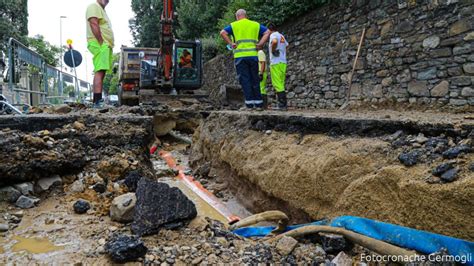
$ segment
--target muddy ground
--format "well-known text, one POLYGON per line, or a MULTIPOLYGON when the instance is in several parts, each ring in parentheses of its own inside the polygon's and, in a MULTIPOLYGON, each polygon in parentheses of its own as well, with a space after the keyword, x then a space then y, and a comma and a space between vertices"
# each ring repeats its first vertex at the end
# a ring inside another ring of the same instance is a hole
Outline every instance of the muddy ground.
MULTIPOLYGON (((157 154, 148 156, 148 149, 155 142, 156 122, 173 120, 178 139, 170 136, 160 137, 160 147, 172 153, 183 166, 193 166, 190 170, 205 187, 224 202, 234 213, 242 217, 261 211, 281 209, 290 215, 293 223, 345 215, 358 215, 473 240, 474 234, 473 225, 468 216, 472 213, 473 175, 470 168, 474 158, 472 153, 463 153, 458 157, 448 160, 424 149, 426 141, 413 141, 419 135, 401 134, 394 139, 393 133, 373 136, 347 136, 338 131, 322 133, 302 130, 301 124, 296 127, 281 126, 280 113, 267 111, 263 113, 277 118, 259 118, 260 113, 221 112, 215 113, 200 109, 194 101, 156 108, 124 107, 99 111, 77 106, 57 117, 58 110, 36 110, 39 114, 12 120, 1 116, 0 129, 0 174, 2 187, 30 181, 35 184, 44 177, 59 176, 62 182, 33 195, 40 200, 34 208, 21 209, 10 203, 0 202, 0 224, 9 224, 9 230, 0 234, 0 263, 39 263, 108 264, 113 263, 103 246, 116 233, 131 234, 130 225, 112 221, 108 214, 112 199, 127 192, 122 180, 130 171, 139 171, 143 176, 180 187, 170 170, 157 154), (430 173, 433 167, 447 160, 460 170, 454 181, 446 182, 430 173), (418 164, 408 168, 398 161, 399 154, 414 149, 422 149, 418 164), (84 214, 76 214, 72 206, 79 198, 89 201, 92 207, 84 214), (96 184, 105 184, 105 191, 99 190, 96 184), (182 140, 193 139, 192 146, 182 140)), ((270 263, 329 263, 340 251, 328 249, 321 238, 302 239, 288 252, 287 247, 239 237, 230 233, 223 217, 203 210, 201 203, 188 194, 198 207, 198 217, 185 226, 175 230, 162 229, 157 235, 141 237, 149 251, 136 263, 155 264, 270 263)), ((316 116, 329 119, 422 120, 428 123, 442 117, 439 123, 453 125, 444 136, 449 147, 463 144, 472 145, 465 128, 472 123, 462 115, 447 115, 416 113, 406 115, 391 111, 354 113, 321 111, 316 116)), ((349 260, 359 261, 361 253, 370 253, 361 247, 348 245, 344 248, 349 260)), ((311 116, 316 113, 293 111, 285 114, 286 119, 311 116)))
MULTIPOLYGON (((24 196, 39 200, 33 207, 24 209, 7 202, 0 202, 0 223, 8 226, 8 230, 1 233, 0 248, 0 263, 29 264, 33 263, 108 264, 112 263, 104 245, 115 233, 131 234, 129 225, 112 221, 109 216, 109 210, 112 199, 127 192, 122 179, 131 171, 138 171, 143 176, 180 187, 174 179, 173 173, 157 155, 147 156, 148 149, 155 140, 151 116, 146 116, 148 111, 136 108, 112 110, 102 113, 93 110, 89 113, 83 109, 79 109, 60 116, 45 113, 12 119, 1 117, 5 122, 1 130, 2 139, 0 164, 2 187, 12 187, 19 184, 31 184, 34 190, 25 192, 24 196), (79 199, 87 200, 92 207, 84 214, 76 214, 72 205, 79 199), (42 190, 37 190, 41 181, 52 176, 61 180, 42 190)), ((320 244, 306 240, 292 247, 289 254, 272 245, 239 237, 228 231, 225 218, 206 211, 202 203, 195 201, 199 212, 197 218, 187 225, 176 230, 162 229, 158 234, 141 238, 148 249, 146 256, 138 259, 138 263, 184 264, 284 262, 329 262, 337 255, 338 251, 325 252, 320 244)), ((225 183, 209 181, 204 185, 230 206, 238 216, 245 217, 251 213, 238 203, 231 193, 224 188, 225 183)), ((160 139, 161 148, 172 152, 180 164, 187 166, 190 145, 168 136, 160 139)), ((191 139, 188 133, 197 125, 193 120, 176 123, 176 128, 182 128, 181 137, 191 139)), ((345 248, 350 257, 363 252, 362 248, 349 246, 345 248)))

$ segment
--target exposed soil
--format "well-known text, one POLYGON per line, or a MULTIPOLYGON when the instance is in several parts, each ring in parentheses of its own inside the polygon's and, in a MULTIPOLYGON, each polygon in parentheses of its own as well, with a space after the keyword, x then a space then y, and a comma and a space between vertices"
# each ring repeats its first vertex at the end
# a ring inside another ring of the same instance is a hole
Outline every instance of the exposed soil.
MULTIPOLYGON (((355 113, 335 112, 308 113, 293 111, 284 114, 276 112, 250 113, 199 111, 197 103, 189 102, 170 106, 110 108, 106 111, 90 110, 78 105, 66 115, 52 115, 53 110, 39 109, 40 114, 21 117, 0 116, 0 141, 0 185, 11 185, 23 182, 37 182, 41 178, 59 175, 62 181, 61 185, 36 195, 41 201, 35 208, 21 210, 10 203, 0 202, 0 224, 9 224, 9 230, 0 234, 0 263, 29 264, 33 263, 112 264, 103 244, 115 233, 131 234, 129 225, 110 221, 109 208, 113 198, 128 192, 123 180, 130 171, 138 171, 142 175, 180 188, 197 205, 198 217, 189 224, 174 231, 162 229, 158 234, 142 238, 149 250, 138 262, 148 264, 281 263, 329 263, 338 253, 325 253, 318 238, 299 239, 293 251, 286 255, 274 244, 270 245, 261 240, 243 239, 229 232, 221 217, 174 179, 173 173, 157 155, 149 156, 148 150, 152 143, 161 143, 161 148, 171 152, 181 165, 192 165, 196 177, 206 188, 223 201, 232 212, 243 218, 253 212, 277 209, 286 211, 295 223, 344 215, 357 215, 472 240, 474 236, 474 229, 471 220, 474 177, 471 170, 474 157, 472 153, 463 153, 450 161, 413 140, 417 136, 407 132, 395 137, 380 130, 373 136, 362 130, 360 135, 347 134, 351 123, 346 124, 341 131, 310 133, 318 126, 310 123, 313 115, 339 122, 343 119, 408 120, 425 119, 423 123, 408 125, 415 130, 425 123, 439 122, 445 135, 438 136, 438 130, 426 137, 440 137, 446 140, 447 148, 462 144, 472 146, 471 120, 455 114, 445 115, 440 123, 437 115, 411 114, 406 117, 396 111, 355 113), (448 161, 460 169, 458 175, 453 182, 444 182, 430 173, 437 164, 448 161), (399 153, 421 149, 419 163, 412 167, 404 167, 398 159, 399 153), (79 198, 89 201, 92 207, 86 214, 75 214, 72 206, 79 198), (171 128, 153 126, 153 116, 176 125, 173 138, 166 134, 171 128), (105 184, 105 192, 98 192, 93 188, 98 184, 105 184), (74 188, 79 180, 85 185, 82 191, 74 188), (193 145, 183 143, 193 134, 193 145)), ((345 251, 353 261, 359 261, 361 253, 370 253, 358 245, 345 251)))
MULTIPOLYGON (((125 149, 115 155, 99 161, 93 160, 79 173, 63 177, 64 184, 43 195, 38 206, 31 209, 21 210, 6 203, 1 203, 2 216, 0 222, 9 223, 11 228, 7 233, 2 233, 0 263, 29 264, 33 263, 46 264, 111 264, 103 245, 115 234, 120 233, 131 234, 129 225, 111 221, 108 214, 111 199, 126 192, 126 188, 119 184, 124 172, 130 170, 139 170, 143 172, 150 169, 133 163, 128 165, 122 159, 129 150, 125 149), (89 201, 93 207, 85 214, 75 214, 72 207, 76 200, 81 198, 89 201), (91 189, 95 182, 103 181, 104 176, 108 177, 107 192, 99 193, 91 189), (86 186, 84 192, 71 191, 75 180, 83 180, 86 186)), ((149 250, 144 258, 137 261, 144 264, 161 263, 184 265, 195 264, 229 263, 320 262, 330 262, 338 253, 327 254, 314 240, 300 240, 290 255, 283 255, 275 245, 236 236, 227 230, 226 225, 218 221, 204 217, 208 216, 220 220, 226 220, 217 216, 202 203, 168 174, 172 172, 157 155, 152 155, 152 164, 160 180, 181 188, 196 204, 199 214, 189 225, 173 231, 163 229, 156 235, 141 238, 149 250)), ((189 145, 178 142, 172 138, 166 137, 162 139, 164 149, 172 152, 180 164, 187 165, 189 145)), ((242 217, 249 214, 235 203, 233 196, 226 192, 219 195, 242 217)), ((371 253, 358 246, 345 252, 357 259, 362 252, 371 253)), ((207 183, 208 187, 216 192, 225 191, 216 189, 221 183, 212 181, 207 183)))
MULTIPOLYGON (((474 195, 474 173, 468 169, 474 158, 473 153, 460 155, 453 161, 460 168, 459 177, 452 183, 433 182, 432 169, 445 160, 438 154, 428 154, 423 162, 411 167, 404 167, 398 160, 399 153, 424 145, 412 143, 395 148, 386 136, 376 137, 332 137, 322 134, 294 134, 269 130, 254 130, 250 118, 234 115, 230 111, 217 114, 212 114, 202 123, 194 137, 192 165, 210 163, 211 172, 222 173, 231 173, 233 177, 225 177, 231 184, 234 179, 245 180, 269 196, 285 201, 295 210, 302 210, 314 219, 330 218, 342 215, 353 215, 375 219, 470 240, 474 240, 474 224, 469 216, 474 210, 472 202, 474 195)), ((246 201, 246 207, 253 211, 262 201, 254 200, 246 201)), ((451 145, 463 142, 461 138, 453 139, 449 138, 451 145)), ((274 201, 273 208, 280 209, 279 201, 274 201)), ((464 142, 472 145, 472 140, 467 138, 464 142)))

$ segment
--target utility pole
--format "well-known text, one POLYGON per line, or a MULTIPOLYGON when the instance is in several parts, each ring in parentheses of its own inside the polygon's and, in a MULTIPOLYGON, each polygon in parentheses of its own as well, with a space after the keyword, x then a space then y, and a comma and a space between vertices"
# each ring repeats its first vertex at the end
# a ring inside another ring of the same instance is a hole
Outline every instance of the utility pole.
POLYGON ((64 18, 68 18, 65 16, 61 16, 59 17, 60 21, 60 54, 59 58, 60 62, 60 70, 59 77, 58 96, 62 96, 63 92, 63 77, 62 73, 63 69, 63 58, 62 60, 63 55, 63 51, 62 34, 62 19, 64 18))

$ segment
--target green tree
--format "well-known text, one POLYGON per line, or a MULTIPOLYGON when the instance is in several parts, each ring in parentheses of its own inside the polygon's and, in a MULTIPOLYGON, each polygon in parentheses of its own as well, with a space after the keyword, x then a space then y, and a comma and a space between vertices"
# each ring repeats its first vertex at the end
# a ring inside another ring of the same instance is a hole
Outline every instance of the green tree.
POLYGON ((63 94, 66 96, 70 97, 74 97, 75 95, 75 86, 73 85, 66 85, 65 87, 64 85, 63 94))
MULTIPOLYGON (((117 91, 119 82, 118 71, 108 73, 107 72, 103 82, 103 87, 104 91, 106 91, 108 95, 115 94, 117 94, 117 91)), ((113 55, 113 62, 114 66, 117 66, 119 62, 120 55, 121 54, 117 53, 113 55)))
POLYGON ((255 0, 251 1, 245 0, 231 0, 228 5, 225 13, 220 21, 219 19, 218 27, 222 28, 234 21, 235 21, 235 13, 237 10, 242 8, 246 10, 249 18, 265 25, 272 21, 274 23, 279 26, 287 20, 294 19, 301 15, 311 11, 322 5, 330 3, 336 3, 349 2, 346 0, 270 0, 255 0))
MULTIPOLYGON (((184 40, 202 39, 205 58, 208 59, 216 54, 216 52, 225 52, 225 46, 218 34, 220 30, 235 20, 235 12, 242 8, 246 10, 249 18, 265 25, 272 22, 279 26, 288 20, 293 19, 314 9, 322 5, 330 3, 335 3, 350 2, 347 0, 182 0, 180 1, 175 1, 175 8, 178 14, 178 25, 175 27, 177 38, 184 40)), ((149 47, 160 47, 160 20, 162 8, 162 0, 132 0, 132 8, 136 15, 130 22, 135 45, 149 47)))
POLYGON ((45 58, 46 63, 52 66, 58 66, 58 58, 61 52, 59 47, 50 44, 49 42, 45 41, 43 36, 41 35, 37 35, 32 38, 28 36, 28 40, 29 46, 39 54, 45 58))
POLYGON ((26 37, 28 34, 28 15, 27 0, 0 0, 0 50, 6 51, 7 43, 10 37, 17 39, 22 42, 26 41, 26 37))
POLYGON ((177 35, 180 39, 189 40, 198 39, 211 36, 216 34, 217 28, 216 26, 219 18, 221 18, 230 0, 189 0, 180 2, 176 9, 178 13, 178 22, 177 35))
POLYGON ((163 7, 162 6, 162 0, 132 0, 132 9, 136 15, 135 18, 130 20, 129 24, 132 34, 134 41, 134 46, 145 47, 154 47, 156 48, 160 46, 160 19, 163 7))

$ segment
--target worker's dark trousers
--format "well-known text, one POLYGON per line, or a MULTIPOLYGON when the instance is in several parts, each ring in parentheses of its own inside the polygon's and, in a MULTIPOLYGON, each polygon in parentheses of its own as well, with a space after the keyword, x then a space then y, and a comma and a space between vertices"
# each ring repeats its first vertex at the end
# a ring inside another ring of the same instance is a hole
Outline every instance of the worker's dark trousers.
POLYGON ((245 103, 246 107, 250 108, 257 107, 262 107, 263 103, 262 97, 260 91, 258 71, 258 61, 253 59, 241 59, 235 61, 236 70, 239 81, 242 87, 245 99, 245 103))

